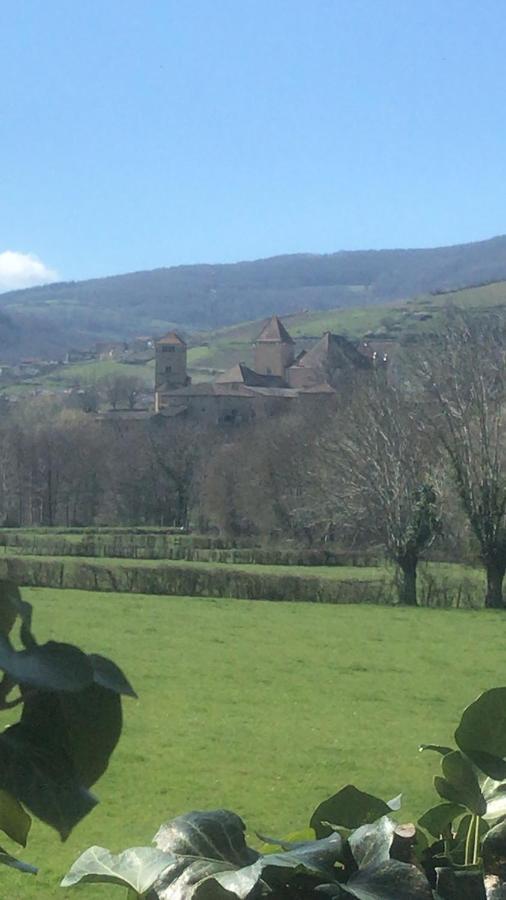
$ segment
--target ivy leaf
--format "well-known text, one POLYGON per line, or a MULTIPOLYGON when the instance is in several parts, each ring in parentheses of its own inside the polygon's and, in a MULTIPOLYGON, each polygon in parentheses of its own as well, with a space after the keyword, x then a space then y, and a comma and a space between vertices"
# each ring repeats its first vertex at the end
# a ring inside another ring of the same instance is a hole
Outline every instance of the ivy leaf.
POLYGON ((374 822, 383 816, 388 815, 391 811, 389 805, 379 798, 361 791, 352 785, 347 785, 334 795, 321 803, 314 812, 310 821, 310 826, 315 832, 317 838, 328 837, 332 832, 332 828, 327 823, 331 822, 338 826, 353 829, 365 824, 374 822))
POLYGON ((359 900, 409 900, 433 900, 433 895, 427 879, 417 867, 393 860, 388 860, 376 866, 369 866, 352 875, 346 884, 346 890, 359 900))
POLYGON ((178 856, 184 856, 223 860, 239 867, 246 866, 258 859, 259 854, 247 846, 245 840, 245 825, 241 818, 231 811, 220 809, 208 812, 194 811, 177 817, 161 826, 153 840, 156 846, 160 849, 178 856))
POLYGON ((391 847, 397 823, 385 816, 374 823, 362 826, 356 830, 349 836, 348 841, 353 857, 359 869, 382 863, 389 859, 391 847))
POLYGON ((62 881, 60 886, 67 887, 87 883, 100 883, 117 884, 135 891, 136 895, 143 897, 153 886, 165 869, 174 862, 173 856, 155 848, 145 847, 139 847, 131 848, 117 855, 111 854, 107 849, 97 846, 93 846, 86 851, 78 858, 62 881))

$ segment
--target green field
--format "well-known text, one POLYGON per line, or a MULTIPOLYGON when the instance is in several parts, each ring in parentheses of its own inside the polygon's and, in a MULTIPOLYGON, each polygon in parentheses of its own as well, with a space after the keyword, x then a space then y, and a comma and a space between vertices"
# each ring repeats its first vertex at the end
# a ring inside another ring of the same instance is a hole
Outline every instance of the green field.
POLYGON ((126 701, 124 734, 108 772, 95 789, 102 803, 75 831, 64 846, 47 827, 35 825, 24 857, 42 868, 37 879, 4 871, 5 896, 34 900, 76 896, 121 897, 121 889, 62 891, 56 885, 72 860, 87 846, 98 843, 114 850, 149 842, 161 821, 188 809, 227 806, 239 811, 252 829, 281 834, 306 825, 312 810, 323 797, 349 782, 387 797, 405 791, 404 820, 418 815, 434 798, 431 780, 437 765, 435 757, 418 755, 417 746, 421 741, 449 742, 463 707, 484 689, 502 684, 504 618, 501 612, 320 605, 156 597, 25 588, 23 595, 35 605, 35 630, 40 641, 52 637, 78 642, 85 649, 110 655, 123 667, 139 693, 139 701, 126 701))

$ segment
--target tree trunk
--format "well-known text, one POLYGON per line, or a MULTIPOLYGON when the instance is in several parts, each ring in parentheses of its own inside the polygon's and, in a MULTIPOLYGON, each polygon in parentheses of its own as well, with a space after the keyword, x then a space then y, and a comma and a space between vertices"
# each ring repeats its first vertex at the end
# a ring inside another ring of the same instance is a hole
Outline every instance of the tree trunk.
POLYGON ((505 563, 494 561, 486 564, 487 586, 485 601, 485 608, 503 608, 503 583, 506 567, 505 563))
POLYGON ((401 571, 401 580, 398 593, 400 604, 404 605, 413 606, 417 606, 417 564, 418 560, 416 556, 409 555, 398 559, 398 564, 401 571))

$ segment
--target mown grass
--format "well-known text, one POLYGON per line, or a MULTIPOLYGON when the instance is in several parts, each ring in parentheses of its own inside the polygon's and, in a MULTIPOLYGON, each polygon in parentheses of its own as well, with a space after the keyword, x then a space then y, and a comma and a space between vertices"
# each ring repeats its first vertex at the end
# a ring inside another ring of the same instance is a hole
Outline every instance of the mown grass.
POLYGON ((324 797, 349 781, 386 797, 405 792, 403 819, 415 817, 435 798, 431 784, 438 760, 417 753, 420 741, 450 742, 462 708, 482 690, 503 683, 503 648, 506 620, 500 612, 448 611, 357 606, 319 606, 231 600, 210 600, 31 589, 22 592, 34 604, 36 633, 40 640, 57 636, 113 657, 124 669, 139 692, 139 700, 125 702, 125 731, 109 770, 95 789, 102 802, 62 846, 51 830, 36 824, 23 857, 42 867, 38 878, 2 872, 4 895, 35 900, 81 896, 113 897, 113 892, 90 888, 67 893, 56 886, 73 859, 87 846, 98 843, 114 850, 149 842, 161 821, 188 809, 224 806, 237 810, 253 829, 282 834, 306 825, 313 807, 324 797))

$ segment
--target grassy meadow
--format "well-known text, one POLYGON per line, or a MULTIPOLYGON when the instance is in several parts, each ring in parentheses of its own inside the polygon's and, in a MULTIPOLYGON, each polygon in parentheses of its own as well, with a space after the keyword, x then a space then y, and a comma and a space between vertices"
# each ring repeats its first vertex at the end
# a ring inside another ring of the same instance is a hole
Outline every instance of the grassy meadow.
POLYGON ((193 808, 231 807, 244 817, 250 829, 282 834, 305 826, 318 801, 350 782, 388 798, 404 791, 403 820, 419 815, 435 798, 431 783, 438 764, 435 757, 416 752, 420 741, 450 742, 462 708, 482 690, 503 683, 502 668, 506 621, 499 611, 409 609, 369 606, 336 606, 150 596, 25 588, 22 594, 35 605, 34 625, 38 639, 57 638, 79 643, 84 649, 110 655, 123 667, 139 694, 139 701, 125 701, 125 731, 108 771, 95 788, 101 803, 62 846, 52 830, 35 823, 23 857, 42 869, 36 878, 3 871, 4 894, 29 900, 79 896, 122 897, 121 889, 87 888, 62 891, 57 883, 76 856, 92 843, 115 850, 148 842, 163 820, 193 808))

